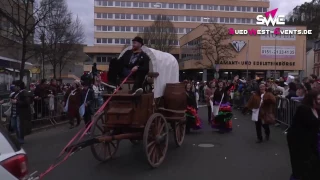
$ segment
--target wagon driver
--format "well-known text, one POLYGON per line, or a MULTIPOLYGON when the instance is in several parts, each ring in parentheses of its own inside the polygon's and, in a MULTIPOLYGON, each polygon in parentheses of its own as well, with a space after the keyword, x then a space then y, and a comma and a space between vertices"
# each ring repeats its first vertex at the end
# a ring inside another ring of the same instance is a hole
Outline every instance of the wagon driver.
POLYGON ((130 93, 134 94, 135 95, 139 95, 143 93, 143 91, 142 86, 146 76, 148 74, 149 70, 149 63, 150 59, 147 54, 143 52, 141 48, 144 44, 143 45, 143 40, 142 38, 137 36, 132 41, 132 48, 131 50, 127 50, 120 58, 121 59, 113 59, 110 61, 108 75, 108 86, 114 89, 116 89, 117 83, 117 77, 126 77, 130 74, 131 70, 133 72, 131 76, 132 76, 134 80, 134 84, 132 89, 130 93))

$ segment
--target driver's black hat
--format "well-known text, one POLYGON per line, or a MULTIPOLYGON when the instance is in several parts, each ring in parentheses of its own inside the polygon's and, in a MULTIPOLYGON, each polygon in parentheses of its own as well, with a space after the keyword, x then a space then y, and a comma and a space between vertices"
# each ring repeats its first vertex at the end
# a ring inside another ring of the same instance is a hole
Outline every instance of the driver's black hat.
POLYGON ((142 45, 144 45, 143 40, 141 37, 137 36, 131 41, 135 41, 141 44, 142 45))

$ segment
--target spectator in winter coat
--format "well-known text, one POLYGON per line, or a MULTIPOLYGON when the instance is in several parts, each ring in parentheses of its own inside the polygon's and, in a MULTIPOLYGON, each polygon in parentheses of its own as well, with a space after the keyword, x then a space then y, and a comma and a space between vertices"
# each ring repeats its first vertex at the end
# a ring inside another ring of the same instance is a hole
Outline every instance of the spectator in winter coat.
POLYGON ((291 97, 291 100, 293 100, 301 102, 304 98, 307 91, 305 87, 301 84, 299 84, 297 85, 297 89, 296 93, 297 97, 291 97))
POLYGON ((294 82, 290 82, 289 85, 288 95, 286 97, 287 99, 291 99, 291 97, 297 97, 296 92, 297 88, 296 90, 296 84, 294 82))

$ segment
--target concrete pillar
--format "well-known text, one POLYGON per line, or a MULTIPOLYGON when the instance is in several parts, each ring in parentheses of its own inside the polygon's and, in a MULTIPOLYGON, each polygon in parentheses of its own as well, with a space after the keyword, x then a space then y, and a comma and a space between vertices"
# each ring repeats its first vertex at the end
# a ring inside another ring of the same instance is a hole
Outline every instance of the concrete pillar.
POLYGON ((207 81, 207 69, 203 69, 202 77, 202 81, 207 81))

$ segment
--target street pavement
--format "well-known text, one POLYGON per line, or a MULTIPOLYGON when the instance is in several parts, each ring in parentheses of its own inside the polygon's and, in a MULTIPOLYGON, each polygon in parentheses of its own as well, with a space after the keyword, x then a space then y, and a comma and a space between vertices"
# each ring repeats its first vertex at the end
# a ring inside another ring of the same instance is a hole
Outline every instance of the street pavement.
MULTIPOLYGON (((255 143, 256 137, 254 123, 250 120, 250 116, 243 116, 238 110, 234 110, 233 131, 227 134, 220 134, 211 129, 207 123, 207 108, 203 107, 199 109, 200 118, 204 120, 203 129, 196 131, 191 134, 186 136, 184 143, 181 148, 176 148, 173 139, 173 134, 171 134, 169 147, 165 161, 159 168, 155 169, 149 168, 141 145, 134 146, 127 140, 121 141, 120 146, 115 159, 105 163, 100 163, 94 159, 89 148, 83 150, 75 154, 62 164, 45 176, 43 180, 98 180, 102 179, 107 180, 142 180, 146 179, 159 180, 174 180, 178 179, 189 180, 199 179, 204 180, 285 180, 289 178, 290 172, 290 162, 284 133, 282 128, 276 127, 271 127, 271 141, 260 144, 255 143), (212 147, 207 147, 209 143, 212 147)), ((27 137, 24 147, 28 154, 29 158, 30 172, 38 171, 42 172, 50 165, 61 150, 73 136, 77 131, 77 129, 69 130, 67 126, 64 126, 33 134, 27 137)))

